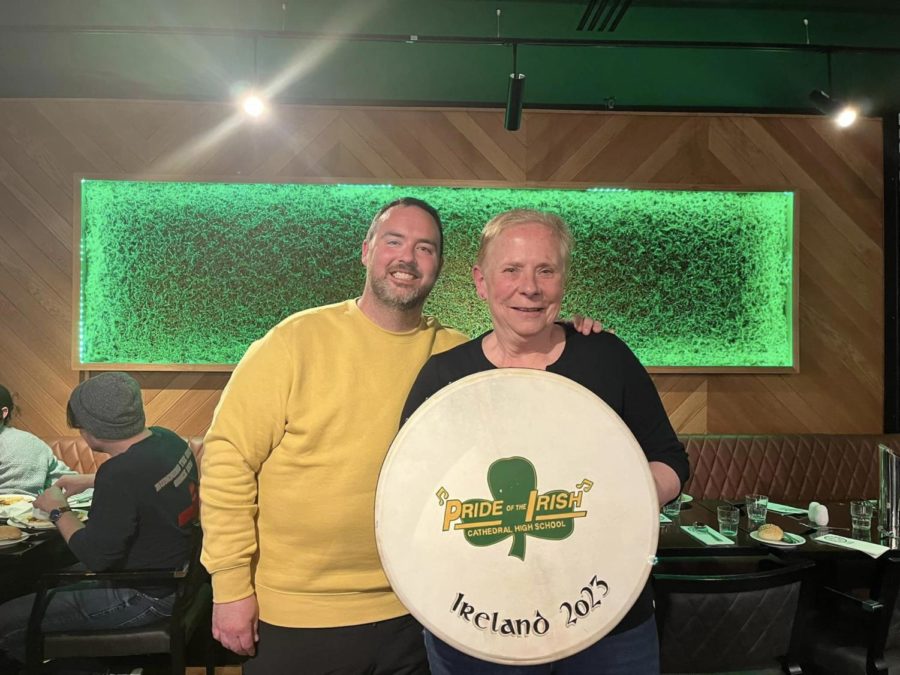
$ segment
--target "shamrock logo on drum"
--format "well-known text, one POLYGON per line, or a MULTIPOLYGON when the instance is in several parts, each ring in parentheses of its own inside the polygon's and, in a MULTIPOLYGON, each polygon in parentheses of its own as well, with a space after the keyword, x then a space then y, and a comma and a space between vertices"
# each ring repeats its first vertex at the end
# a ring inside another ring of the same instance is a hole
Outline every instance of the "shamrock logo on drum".
POLYGON ((556 489, 541 493, 537 487, 537 475, 534 465, 522 456, 499 459, 491 464, 487 472, 487 484, 493 499, 476 498, 465 500, 451 499, 446 489, 442 487, 436 493, 440 505, 444 505, 443 531, 462 530, 466 541, 471 545, 481 547, 494 545, 508 538, 513 538, 508 555, 524 561, 527 537, 531 536, 547 540, 562 540, 574 533, 575 519, 587 516, 587 510, 577 510, 582 504, 584 493, 589 491, 594 484, 586 478, 577 484, 574 491, 556 489))

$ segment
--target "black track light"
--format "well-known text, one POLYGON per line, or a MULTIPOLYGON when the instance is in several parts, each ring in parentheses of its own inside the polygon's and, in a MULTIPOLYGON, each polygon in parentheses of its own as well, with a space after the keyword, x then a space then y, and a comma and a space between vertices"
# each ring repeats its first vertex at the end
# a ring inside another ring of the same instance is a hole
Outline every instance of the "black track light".
POLYGON ((523 101, 525 78, 525 74, 515 73, 510 73, 504 124, 505 129, 509 131, 515 131, 520 129, 523 106, 523 101))
POLYGON ((849 127, 856 121, 858 114, 857 109, 836 99, 834 99, 822 90, 816 89, 811 92, 809 96, 811 101, 817 110, 833 118, 838 125, 842 127, 849 127))
POLYGON ((518 72, 517 65, 517 45, 513 43, 513 67, 509 79, 504 124, 504 128, 509 131, 515 131, 519 129, 521 125, 525 79, 525 75, 518 72))

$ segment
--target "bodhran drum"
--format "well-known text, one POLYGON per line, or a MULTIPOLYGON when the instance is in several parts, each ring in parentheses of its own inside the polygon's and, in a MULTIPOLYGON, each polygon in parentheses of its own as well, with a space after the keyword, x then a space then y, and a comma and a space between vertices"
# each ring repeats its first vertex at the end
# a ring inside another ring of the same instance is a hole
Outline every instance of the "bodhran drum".
POLYGON ((471 375, 442 389, 424 403, 400 430, 382 466, 376 497, 376 537, 385 573, 401 601, 424 626, 446 643, 476 658, 503 664, 529 665, 552 662, 583 650, 612 630, 630 609, 648 579, 656 550, 659 525, 657 495, 644 453, 623 421, 597 396, 571 380, 541 370, 501 369, 471 375))

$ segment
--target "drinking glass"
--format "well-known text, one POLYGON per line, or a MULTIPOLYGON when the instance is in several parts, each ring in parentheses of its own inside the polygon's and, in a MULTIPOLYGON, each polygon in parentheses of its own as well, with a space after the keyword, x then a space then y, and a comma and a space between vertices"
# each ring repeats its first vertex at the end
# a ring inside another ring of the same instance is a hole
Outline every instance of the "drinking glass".
POLYGON ((670 518, 675 518, 680 515, 681 507, 681 500, 680 495, 676 499, 664 505, 662 509, 665 515, 670 518))
POLYGON ((869 530, 871 525, 871 520, 873 513, 873 506, 871 502, 867 500, 856 500, 851 502, 850 506, 852 525, 853 530, 869 530))
POLYGON ((717 511, 719 530, 723 535, 732 536, 736 535, 738 528, 740 515, 739 510, 735 507, 728 505, 726 506, 718 506, 717 511))
POLYGON ((745 496, 745 504, 749 520, 752 525, 758 526, 766 522, 768 500, 768 496, 754 493, 745 496))

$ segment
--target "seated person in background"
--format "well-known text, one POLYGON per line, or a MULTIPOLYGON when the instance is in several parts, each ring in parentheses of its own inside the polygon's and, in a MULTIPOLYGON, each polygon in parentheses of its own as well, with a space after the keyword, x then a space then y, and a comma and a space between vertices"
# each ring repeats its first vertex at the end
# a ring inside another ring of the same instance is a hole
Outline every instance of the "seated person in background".
MULTIPOLYGON (((144 569, 182 569, 190 554, 191 528, 198 516, 198 474, 193 455, 185 441, 171 431, 158 427, 146 428, 139 384, 126 373, 107 372, 91 378, 76 387, 70 398, 67 412, 70 426, 76 427, 92 449, 111 455, 94 476, 65 477, 38 497, 33 506, 46 512, 80 562, 92 572, 144 569), (93 485, 95 489, 89 520, 84 525, 68 508, 66 497, 93 485)), ((42 627, 45 632, 73 629, 101 629, 142 626, 172 613, 174 597, 172 588, 106 588, 85 581, 79 585, 57 589, 49 604, 42 627)), ((0 650, 16 661, 24 661, 26 629, 33 602, 34 594, 14 599, 0 607, 0 650)))
MULTIPOLYGON (((404 421, 430 396, 448 384, 476 372, 508 367, 539 369, 562 375, 582 385, 606 402, 624 420, 645 453, 661 505, 677 498, 689 472, 688 458, 669 421, 651 378, 625 343, 610 333, 583 335, 556 321, 564 294, 573 238, 566 223, 555 214, 517 209, 500 214, 485 225, 473 273, 477 294, 487 302, 494 329, 467 343, 431 357, 419 373, 403 410, 404 421)), ((529 673, 535 674, 652 675, 659 674, 658 641, 649 581, 629 612, 609 635, 582 651, 552 664, 523 668, 494 664, 466 655, 426 631, 425 639, 431 675, 529 673)))
POLYGON ((0 384, 0 494, 4 493, 25 494, 35 496, 48 487, 60 477, 77 473, 55 457, 50 447, 43 441, 29 433, 10 426, 15 407, 9 390, 0 384))

